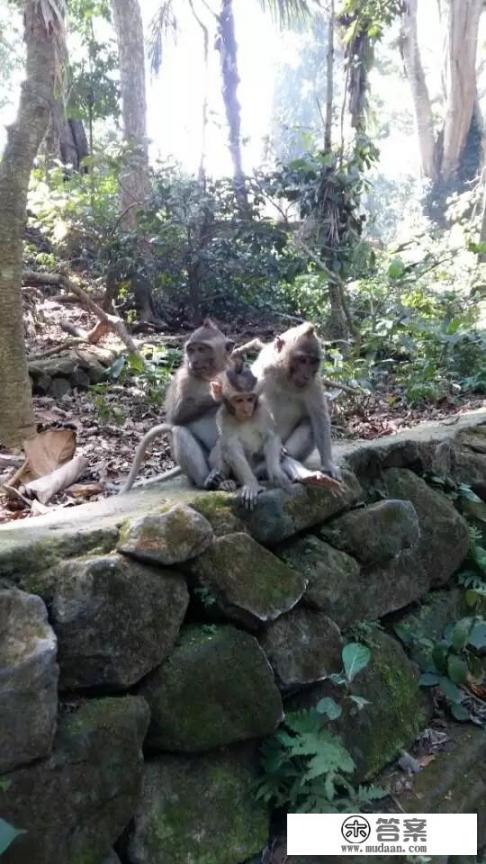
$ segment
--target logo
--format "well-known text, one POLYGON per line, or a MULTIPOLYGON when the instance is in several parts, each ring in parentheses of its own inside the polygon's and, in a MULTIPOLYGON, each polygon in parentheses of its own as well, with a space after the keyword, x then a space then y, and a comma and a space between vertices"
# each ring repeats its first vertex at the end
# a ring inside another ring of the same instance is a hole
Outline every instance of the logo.
POLYGON ((354 843, 360 843, 366 841, 370 835, 371 829, 369 822, 361 815, 353 815, 346 818, 343 823, 341 829, 342 836, 349 842, 354 843))

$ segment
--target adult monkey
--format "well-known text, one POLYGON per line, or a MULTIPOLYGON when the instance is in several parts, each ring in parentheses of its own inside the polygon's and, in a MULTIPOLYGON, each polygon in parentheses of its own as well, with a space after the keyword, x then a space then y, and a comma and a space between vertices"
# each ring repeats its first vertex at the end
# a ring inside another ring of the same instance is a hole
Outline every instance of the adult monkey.
POLYGON ((169 432, 171 436, 171 447, 172 455, 178 467, 166 473, 165 478, 185 473, 198 488, 205 488, 205 482, 210 472, 209 455, 217 440, 216 414, 219 406, 211 396, 210 383, 228 364, 234 343, 226 338, 219 328, 209 318, 204 320, 203 325, 193 332, 184 347, 184 358, 182 366, 176 372, 168 388, 165 404, 167 422, 155 426, 145 435, 137 448, 133 464, 126 482, 120 491, 124 493, 130 490, 137 476, 146 450, 150 443, 162 433, 169 432))
POLYGON ((306 322, 301 325, 291 328, 275 338, 272 343, 266 344, 257 339, 237 348, 234 354, 238 356, 253 349, 260 350, 258 357, 252 366, 252 371, 261 383, 261 393, 275 420, 278 433, 282 439, 286 454, 283 458, 282 465, 288 477, 295 481, 321 486, 329 485, 329 477, 339 481, 341 475, 332 458, 330 423, 326 397, 318 374, 322 357, 321 345, 312 323, 306 322), (320 471, 312 472, 302 464, 317 447, 320 459, 320 471))

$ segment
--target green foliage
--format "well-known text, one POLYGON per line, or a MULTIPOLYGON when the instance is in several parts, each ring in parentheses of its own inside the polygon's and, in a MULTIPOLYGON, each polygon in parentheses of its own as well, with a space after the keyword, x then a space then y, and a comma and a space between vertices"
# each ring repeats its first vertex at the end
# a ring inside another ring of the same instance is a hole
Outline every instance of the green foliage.
POLYGON ((380 40, 385 29, 401 11, 402 5, 400 0, 343 0, 337 14, 342 24, 346 28, 344 34, 344 43, 351 43, 359 34, 365 33, 371 41, 380 40))
MULTIPOLYGON (((291 712, 286 715, 283 723, 275 733, 263 742, 261 764, 263 775, 258 787, 258 797, 278 808, 306 812, 354 812, 372 801, 384 796, 384 791, 372 786, 355 788, 349 779, 355 769, 355 764, 339 736, 326 727, 327 721, 335 721, 342 715, 342 708, 330 697, 324 697, 313 709, 291 712)), ((343 674, 330 676, 334 684, 348 686, 371 659, 369 649, 358 643, 349 643, 342 648, 343 674)), ((352 694, 348 698, 361 710, 368 701, 352 694)))
POLYGON ((423 637, 418 637, 412 630, 405 628, 403 624, 396 625, 395 629, 399 637, 405 644, 418 646, 422 649, 419 654, 422 673, 418 683, 425 687, 437 687, 442 694, 455 720, 464 721, 474 718, 463 704, 464 692, 461 688, 470 678, 482 680, 482 665, 478 655, 486 646, 486 621, 480 616, 463 617, 458 621, 447 626, 441 639, 436 641, 423 637))
POLYGON ((482 613, 486 613, 486 550, 482 544, 482 536, 480 531, 474 526, 470 526, 469 529, 470 540, 468 554, 465 564, 465 569, 461 569, 457 576, 458 583, 466 589, 465 594, 466 603, 471 610, 482 613))
POLYGON ((17 829, 1 818, 0 819, 0 855, 2 855, 9 847, 15 839, 18 836, 26 833, 26 831, 17 829))

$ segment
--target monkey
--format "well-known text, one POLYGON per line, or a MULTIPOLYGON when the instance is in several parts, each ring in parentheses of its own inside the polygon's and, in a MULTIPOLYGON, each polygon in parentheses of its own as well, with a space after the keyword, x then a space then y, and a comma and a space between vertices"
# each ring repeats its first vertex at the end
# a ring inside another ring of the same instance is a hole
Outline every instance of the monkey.
POLYGON ((185 473, 197 488, 205 488, 205 482, 210 472, 209 455, 217 440, 216 414, 219 407, 210 394, 210 382, 228 365, 235 342, 228 340, 213 321, 207 317, 199 328, 193 332, 184 347, 184 358, 182 366, 176 372, 169 386, 165 402, 166 422, 153 427, 142 439, 138 446, 128 478, 120 491, 124 493, 130 490, 139 471, 146 449, 156 437, 166 432, 170 434, 172 455, 178 466, 165 474, 164 479, 185 473))
POLYGON ((306 322, 284 332, 271 343, 265 344, 255 339, 233 351, 235 359, 248 350, 259 349, 260 353, 250 369, 261 383, 262 398, 273 416, 285 450, 282 466, 289 479, 311 485, 336 487, 341 477, 339 470, 332 460, 330 422, 326 397, 318 374, 322 356, 321 346, 312 323, 306 322), (308 458, 316 447, 320 458, 320 471, 312 472, 301 463, 308 458))
MULTIPOLYGON (((276 430, 274 420, 267 408, 259 398, 259 389, 257 380, 250 370, 240 362, 235 362, 234 368, 228 368, 211 383, 211 393, 215 401, 221 403, 215 420, 219 435, 217 443, 210 455, 210 462, 215 476, 227 478, 231 473, 242 486, 241 497, 245 506, 249 509, 253 509, 258 495, 264 488, 258 481, 255 471, 255 466, 262 461, 269 481, 287 490, 292 486, 280 464, 282 444, 276 430)), ((219 488, 231 489, 227 484, 221 484, 219 488)))

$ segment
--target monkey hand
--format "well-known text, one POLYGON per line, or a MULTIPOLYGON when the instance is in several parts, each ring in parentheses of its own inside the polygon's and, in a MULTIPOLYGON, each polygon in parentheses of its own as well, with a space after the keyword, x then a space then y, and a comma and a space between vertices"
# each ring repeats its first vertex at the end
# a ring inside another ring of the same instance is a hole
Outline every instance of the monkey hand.
POLYGON ((243 504, 246 509, 253 510, 256 503, 257 498, 260 493, 264 491, 264 487, 256 481, 244 485, 240 493, 243 504))
POLYGON ((333 479, 342 482, 342 475, 340 470, 333 462, 329 462, 321 465, 321 471, 326 474, 333 479))

